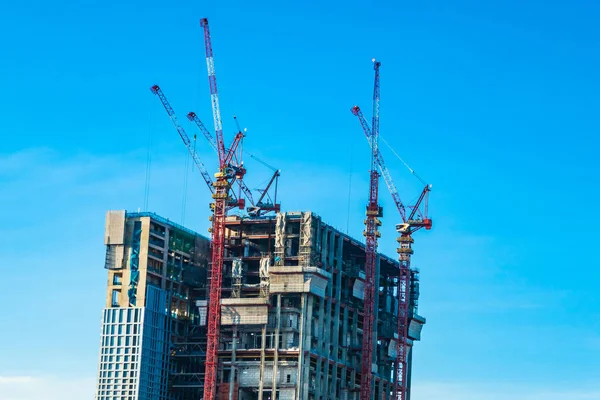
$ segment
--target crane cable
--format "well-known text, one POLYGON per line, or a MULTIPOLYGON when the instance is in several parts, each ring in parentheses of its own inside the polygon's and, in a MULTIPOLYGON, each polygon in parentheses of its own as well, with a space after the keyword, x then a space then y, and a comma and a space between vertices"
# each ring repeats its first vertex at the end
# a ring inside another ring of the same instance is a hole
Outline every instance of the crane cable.
POLYGON ((392 152, 405 166, 423 185, 428 185, 426 181, 421 178, 402 158, 388 143, 384 138, 380 136, 379 139, 381 139, 392 152))

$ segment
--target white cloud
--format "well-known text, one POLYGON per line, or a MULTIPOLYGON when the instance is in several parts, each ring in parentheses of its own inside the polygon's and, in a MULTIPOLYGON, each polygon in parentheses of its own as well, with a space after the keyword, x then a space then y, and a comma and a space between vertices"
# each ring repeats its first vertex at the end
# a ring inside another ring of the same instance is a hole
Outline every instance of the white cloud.
POLYGON ((72 378, 61 376, 41 376, 37 377, 31 376, 0 376, 0 400, 80 400, 93 398, 94 388, 94 378, 72 378))
POLYGON ((0 376, 0 385, 22 384, 31 382, 35 379, 34 378, 29 376, 0 376))

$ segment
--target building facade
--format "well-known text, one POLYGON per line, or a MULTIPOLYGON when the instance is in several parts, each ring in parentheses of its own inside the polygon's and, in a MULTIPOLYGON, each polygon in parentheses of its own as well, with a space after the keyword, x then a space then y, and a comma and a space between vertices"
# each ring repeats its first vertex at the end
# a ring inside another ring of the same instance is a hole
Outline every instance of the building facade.
MULTIPOLYGON (((360 384, 365 251, 363 244, 325 224, 320 217, 310 212, 290 212, 257 218, 228 217, 226 223, 226 252, 224 262, 217 396, 219 400, 296 400, 358 400, 360 384)), ((143 213, 132 214, 121 211, 107 213, 106 235, 108 280, 107 302, 103 320, 99 375, 96 399, 150 399, 197 400, 203 398, 204 363, 205 358, 209 243, 207 239, 153 214, 143 213)), ((373 400, 390 399, 395 378, 397 308, 398 261, 379 254, 377 264, 376 323, 373 340, 373 400)), ((420 339, 420 331, 426 320, 417 314, 418 274, 414 270, 412 284, 412 308, 410 328, 409 377, 413 342, 420 339)))
POLYGON ((174 344, 187 341, 190 325, 200 325, 198 311, 195 301, 204 297, 206 281, 206 270, 209 252, 209 240, 196 233, 151 213, 127 213, 123 211, 108 211, 106 218, 105 238, 106 252, 105 267, 108 271, 106 306, 103 311, 101 345, 95 400, 159 400, 174 399, 171 380, 177 376, 178 366, 177 361, 171 354, 174 344))

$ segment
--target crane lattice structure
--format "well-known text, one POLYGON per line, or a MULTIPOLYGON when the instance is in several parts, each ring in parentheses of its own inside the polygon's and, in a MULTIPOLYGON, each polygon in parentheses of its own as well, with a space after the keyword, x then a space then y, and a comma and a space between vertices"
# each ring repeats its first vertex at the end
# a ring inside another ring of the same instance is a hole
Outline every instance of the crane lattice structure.
MULTIPOLYGON (((377 108, 374 103, 373 124, 373 129, 370 128, 362 112, 358 106, 352 107, 351 112, 358 118, 372 150, 372 163, 375 162, 385 182, 402 219, 402 223, 396 225, 396 230, 400 235, 397 239, 399 246, 397 250, 399 257, 399 273, 397 285, 398 304, 397 347, 393 397, 399 400, 407 400, 408 396, 408 329, 412 315, 411 302, 411 277, 417 272, 411 269, 410 264, 413 252, 412 245, 414 241, 412 234, 422 228, 429 230, 432 226, 432 221, 428 216, 428 195, 431 189, 431 185, 426 184, 415 205, 410 207, 410 214, 406 216, 406 209, 401 200, 400 196, 378 147, 379 131, 379 117, 378 113, 379 99, 377 95, 377 108)), ((365 393, 363 398, 363 383, 364 377, 361 377, 361 400, 368 400, 370 395, 365 393)), ((376 91, 379 95, 379 88, 378 75, 376 72, 376 91)), ((365 284, 365 311, 367 307, 367 290, 365 284)), ((364 355, 362 374, 365 373, 365 357, 364 355)), ((367 237, 367 249, 370 250, 367 237)), ((416 175, 413 170, 409 168, 411 172, 416 175)), ((367 266, 370 259, 367 258, 367 266)))
POLYGON ((378 228, 381 224, 379 219, 382 215, 382 210, 378 203, 378 193, 379 175, 376 164, 376 158, 378 151, 379 113, 379 74, 380 62, 374 60, 375 78, 373 100, 373 129, 369 139, 372 150, 371 157, 369 199, 366 210, 365 229, 363 233, 366 238, 365 288, 364 301, 362 353, 361 374, 360 400, 370 400, 372 389, 373 339, 375 296, 375 283, 377 260, 377 240, 380 235, 378 228))
POLYGON ((213 213, 211 217, 212 225, 209 229, 211 236, 211 252, 207 344, 205 368, 204 393, 204 400, 216 400, 216 377, 218 358, 217 353, 220 333, 222 274, 225 243, 225 222, 228 210, 234 207, 244 208, 245 202, 241 195, 236 198, 232 190, 232 186, 236 181, 254 208, 254 204, 250 191, 243 182, 243 177, 246 171, 243 166, 241 144, 244 135, 239 129, 230 146, 225 147, 223 133, 214 63, 208 19, 204 18, 199 22, 203 29, 212 109, 215 131, 214 138, 194 113, 189 113, 187 117, 195 123, 218 154, 218 172, 214 174, 214 181, 210 176, 194 149, 191 141, 179 122, 173 109, 159 86, 155 85, 151 88, 152 92, 158 96, 211 192, 214 200, 210 205, 213 213))

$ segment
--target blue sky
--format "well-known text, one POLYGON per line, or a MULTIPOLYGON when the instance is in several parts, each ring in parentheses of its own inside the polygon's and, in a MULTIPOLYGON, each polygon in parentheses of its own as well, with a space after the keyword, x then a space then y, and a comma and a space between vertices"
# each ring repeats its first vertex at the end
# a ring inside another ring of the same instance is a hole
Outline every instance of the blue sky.
MULTIPOLYGON (((416 234, 414 265, 421 269, 421 313, 429 319, 414 355, 414 398, 422 400, 553 399, 600 399, 600 298, 597 293, 599 259, 596 250, 599 133, 600 7, 596 2, 525 1, 319 2, 139 2, 61 1, 4 4, 0 13, 0 74, 3 78, 0 105, 0 263, 3 279, 0 343, 0 400, 91 398, 94 389, 101 313, 106 281, 102 244, 105 210, 143 208, 148 151, 151 155, 149 209, 204 233, 208 225, 208 192, 198 173, 190 169, 185 211, 182 215, 186 170, 186 151, 149 86, 159 83, 191 136, 196 131, 183 117, 192 109, 212 129, 212 121, 199 17, 210 19, 225 133, 230 139, 234 132, 233 113, 248 130, 244 148, 282 170, 280 197, 285 210, 311 209, 340 229, 360 237, 368 184, 369 150, 351 106, 358 103, 370 119, 373 56, 381 60, 381 135, 433 186, 430 207, 435 229, 416 234)), ((418 195, 420 185, 385 147, 381 148, 401 194, 408 204, 418 195)), ((380 249, 394 255, 396 212, 383 183, 381 200, 386 210, 380 249)), ((259 187, 270 172, 249 158, 248 186, 259 187)), ((209 166, 216 162, 207 143, 198 142, 199 153, 209 166)))

